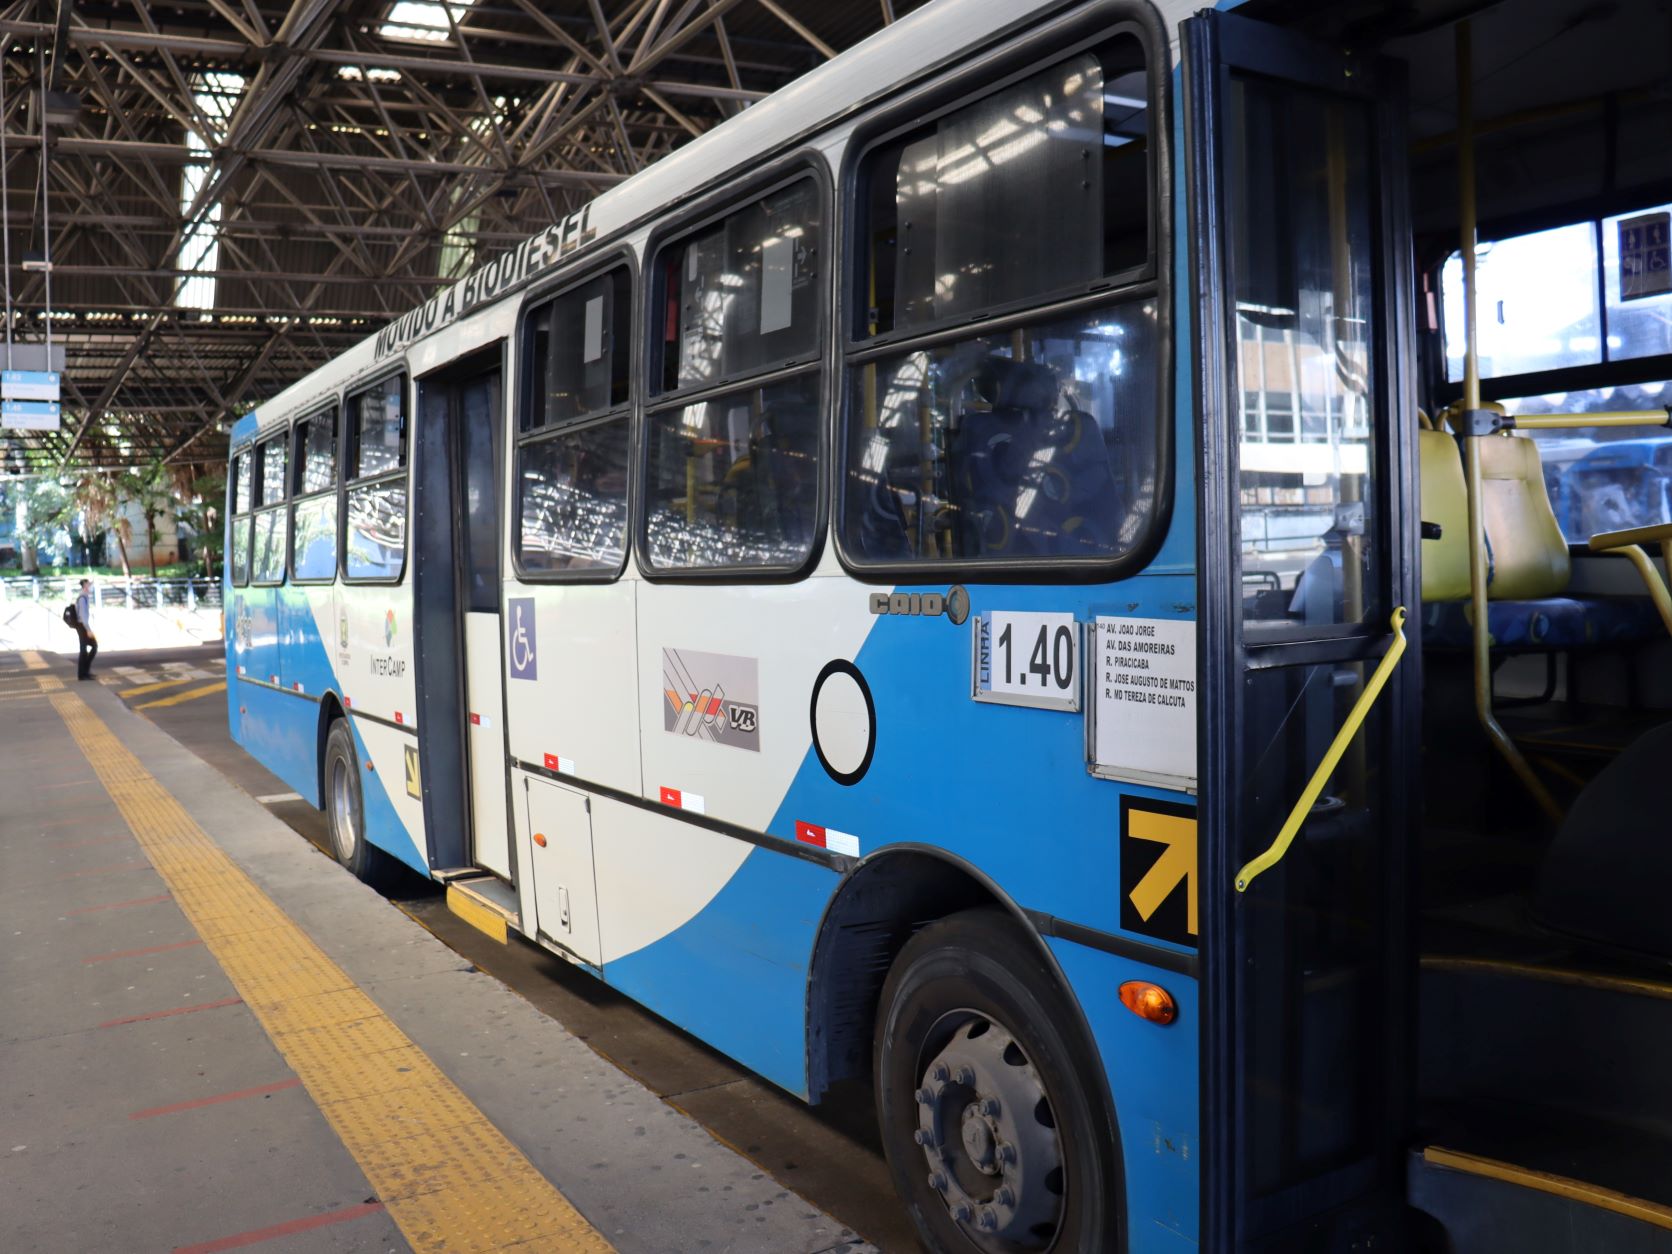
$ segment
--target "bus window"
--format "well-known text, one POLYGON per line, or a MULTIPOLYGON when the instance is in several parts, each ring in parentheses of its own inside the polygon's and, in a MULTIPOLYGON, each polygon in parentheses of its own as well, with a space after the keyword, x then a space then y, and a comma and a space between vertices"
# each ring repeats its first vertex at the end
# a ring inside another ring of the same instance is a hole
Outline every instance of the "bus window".
POLYGON ((733 569, 794 571, 809 559, 817 531, 820 407, 819 357, 822 228, 819 188, 812 178, 803 178, 658 251, 658 298, 665 302, 661 374, 663 390, 706 390, 688 400, 662 402, 646 418, 645 547, 650 565, 659 571, 733 569), (773 380, 750 386, 748 378, 772 372, 773 380))
POLYGON ((232 511, 234 516, 230 531, 228 562, 231 579, 235 586, 247 585, 249 574, 251 522, 248 515, 254 503, 254 449, 247 449, 237 455, 233 462, 232 511))
POLYGON ((349 479, 362 479, 403 468, 406 463, 406 426, 404 408, 404 375, 388 379, 366 391, 348 398, 348 410, 350 422, 349 479))
POLYGON ((1115 559, 1138 544, 1155 500, 1156 310, 1146 301, 900 353, 858 367, 852 385, 844 539, 852 556, 873 563, 1020 558, 1103 560, 1115 559))
POLYGON ((519 430, 526 432, 562 422, 580 420, 627 403, 631 351, 629 275, 624 265, 582 284, 534 310, 530 316, 526 344, 531 393, 519 417, 519 430))
POLYGON ((892 338, 850 366, 840 533, 847 559, 860 566, 1022 560, 1112 563, 1141 546, 1155 511, 1160 368, 1157 306, 1150 257, 1149 91, 1143 48, 1134 37, 1120 36, 959 108, 865 154, 859 177, 863 221, 856 285, 865 294, 857 334, 892 338), (1080 310, 1025 320, 1013 310, 1080 296, 1080 310), (997 324, 950 341, 944 328, 950 321, 997 324), (1092 288, 1109 288, 1107 301, 1086 309, 1083 299, 1092 288))
POLYGON ((346 497, 344 575, 347 580, 397 582, 404 572, 407 518, 405 375, 396 375, 348 398, 346 410, 348 425, 348 486, 346 497))
POLYGON ((623 564, 626 550, 628 460, 629 454, 630 278, 624 265, 581 284, 532 311, 526 324, 524 346, 528 382, 518 424, 524 434, 518 454, 518 529, 515 550, 522 573, 534 577, 572 572, 617 572, 623 564))
POLYGON ((297 499, 292 508, 292 579, 303 582, 331 582, 337 573, 337 506, 336 489, 338 412, 334 406, 299 423, 296 428, 295 475, 297 499))
POLYGON ((246 449, 238 455, 234 462, 234 514, 246 514, 251 509, 253 502, 253 450, 246 449))
POLYGON ((811 178, 804 178, 659 251, 660 298, 665 302, 660 391, 721 383, 772 365, 814 360, 818 352, 821 229, 818 186, 811 178))
POLYGON ((295 487, 297 495, 307 495, 336 486, 337 422, 337 409, 333 407, 298 424, 296 445, 297 470, 295 487))
POLYGON ((1135 37, 1123 36, 1013 84, 868 154, 862 176, 867 246, 857 331, 864 336, 908 331, 1061 292, 1085 291, 1101 278, 1145 265, 1150 249, 1149 119, 1144 51, 1135 37))
POLYGON ((261 475, 259 505, 268 506, 280 503, 287 499, 288 492, 286 478, 287 455, 286 444, 288 435, 280 435, 263 442, 258 448, 261 475))
POLYGON ((236 587, 248 584, 250 547, 251 521, 248 516, 233 519, 231 531, 230 569, 232 581, 236 587))
POLYGON ((257 450, 260 479, 258 505, 262 507, 253 517, 249 582, 260 585, 275 585, 284 582, 287 542, 287 512, 283 505, 288 495, 287 470, 287 447, 289 435, 288 430, 261 443, 257 450))

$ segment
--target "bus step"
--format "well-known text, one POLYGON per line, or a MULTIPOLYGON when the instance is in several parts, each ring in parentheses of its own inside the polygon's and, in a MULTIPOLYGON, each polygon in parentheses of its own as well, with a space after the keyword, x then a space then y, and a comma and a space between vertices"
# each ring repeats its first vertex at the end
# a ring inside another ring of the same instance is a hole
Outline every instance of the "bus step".
POLYGON ((1672 1249, 1672 1206, 1548 1170, 1435 1144, 1411 1153, 1408 1172, 1410 1204, 1436 1219, 1444 1231, 1449 1254, 1591 1254, 1605 1250, 1612 1254, 1665 1254, 1672 1249))
POLYGON ((515 891, 503 881, 491 875, 482 875, 472 880, 456 880, 448 883, 446 897, 448 908, 466 922, 502 944, 507 943, 509 930, 520 929, 520 918, 515 891))

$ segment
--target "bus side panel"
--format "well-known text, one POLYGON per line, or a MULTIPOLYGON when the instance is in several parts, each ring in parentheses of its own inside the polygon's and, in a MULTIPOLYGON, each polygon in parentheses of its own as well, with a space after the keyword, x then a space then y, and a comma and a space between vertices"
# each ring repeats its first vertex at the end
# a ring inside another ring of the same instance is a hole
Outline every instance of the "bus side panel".
POLYGON ((1053 937, 1048 942, 1083 1010, 1104 1064, 1120 1130, 1129 1224, 1127 1249, 1133 1254, 1191 1251, 1198 1249, 1199 1214, 1198 987, 1193 979, 1053 937), (1114 994, 1123 982, 1136 979, 1154 982, 1171 993, 1180 1011, 1175 1022, 1164 1027, 1138 1018, 1117 1001, 1114 994))
MULTIPOLYGON (((616 908, 600 913, 605 942, 604 980, 796 1096, 806 1097, 805 1003, 810 959, 821 915, 839 880, 834 870, 639 810, 634 812, 664 830, 658 844, 670 849, 674 842, 708 845, 711 857, 725 862, 744 850, 742 864, 684 925, 649 924, 664 937, 627 955, 612 958, 608 939, 624 908, 652 913, 690 903, 690 893, 658 893, 658 881, 671 878, 655 869, 656 858, 640 860, 619 833, 623 825, 610 821, 617 835, 594 842, 600 891, 616 908), (632 905, 634 894, 643 894, 642 908, 632 905)), ((595 802, 595 815, 612 804, 595 802)))
MULTIPOLYGON (((278 622, 280 630, 279 650, 281 682, 286 691, 307 696, 310 710, 306 718, 317 729, 318 706, 314 702, 337 685, 323 636, 334 620, 334 588, 330 586, 287 587, 280 589, 278 622)), ((294 782, 293 786, 312 803, 320 805, 317 764, 317 735, 307 747, 304 775, 307 783, 294 782)))
POLYGON ((421 802, 407 779, 407 750, 416 748, 416 738, 402 729, 350 717, 349 721, 361 764, 361 789, 364 838, 426 877, 430 874, 422 825, 421 802))

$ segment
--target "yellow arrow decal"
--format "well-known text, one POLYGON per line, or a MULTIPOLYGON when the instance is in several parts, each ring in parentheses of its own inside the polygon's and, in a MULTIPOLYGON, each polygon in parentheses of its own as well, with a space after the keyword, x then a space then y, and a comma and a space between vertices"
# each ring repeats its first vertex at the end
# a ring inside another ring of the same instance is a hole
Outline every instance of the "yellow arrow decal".
POLYGON ((1198 935, 1197 855, 1197 824, 1195 819, 1135 809, 1129 813, 1128 835, 1132 838, 1160 843, 1165 847, 1155 862, 1130 893, 1129 898, 1146 923, 1181 882, 1185 881, 1187 897, 1187 929, 1190 935, 1198 935))

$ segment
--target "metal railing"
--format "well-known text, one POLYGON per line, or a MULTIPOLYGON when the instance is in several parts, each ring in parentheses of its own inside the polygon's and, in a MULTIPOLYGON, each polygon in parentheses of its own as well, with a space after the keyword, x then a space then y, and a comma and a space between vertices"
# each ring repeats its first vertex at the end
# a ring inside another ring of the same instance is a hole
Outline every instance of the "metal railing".
MULTIPOLYGON (((147 576, 115 577, 94 576, 92 580, 94 603, 98 608, 149 610, 219 608, 222 604, 221 581, 202 576, 151 578, 147 576)), ((79 593, 80 575, 0 577, 0 603, 39 602, 54 604, 71 602, 79 593)))

